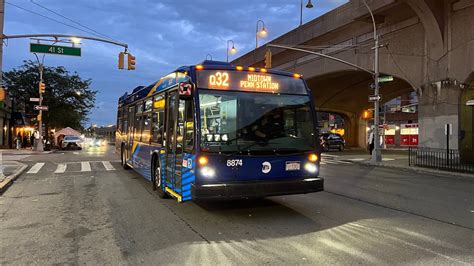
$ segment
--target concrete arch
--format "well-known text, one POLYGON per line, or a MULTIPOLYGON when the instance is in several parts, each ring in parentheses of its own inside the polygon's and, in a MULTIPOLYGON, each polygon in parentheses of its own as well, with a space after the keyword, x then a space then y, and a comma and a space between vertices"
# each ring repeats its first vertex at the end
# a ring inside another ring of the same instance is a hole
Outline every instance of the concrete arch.
MULTIPOLYGON (((369 74, 361 71, 351 70, 345 70, 343 71, 337 71, 314 77, 307 79, 308 86, 312 90, 316 105, 317 111, 327 111, 340 114, 347 119, 347 125, 346 129, 348 134, 347 142, 349 146, 355 146, 364 147, 366 142, 365 138, 367 121, 363 120, 361 116, 364 109, 373 108, 373 103, 368 102, 368 96, 373 94, 373 90, 368 87, 373 81, 373 77, 369 74)), ((401 95, 413 91, 412 87, 404 80, 395 76, 393 82, 383 84, 381 89, 382 99, 383 103, 401 95)))
POLYGON ((429 46, 428 53, 430 58, 436 60, 440 59, 444 53, 444 30, 445 26, 444 11, 444 1, 440 0, 404 0, 413 10, 416 13, 424 27, 427 38, 428 48, 429 46))

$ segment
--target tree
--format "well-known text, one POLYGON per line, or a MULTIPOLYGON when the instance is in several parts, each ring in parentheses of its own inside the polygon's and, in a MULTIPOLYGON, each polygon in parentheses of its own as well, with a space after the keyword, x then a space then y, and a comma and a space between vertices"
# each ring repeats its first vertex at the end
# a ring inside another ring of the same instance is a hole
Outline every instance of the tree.
MULTIPOLYGON (((45 67, 43 71, 43 80, 46 85, 46 91, 43 95, 43 105, 48 106, 49 110, 43 113, 43 120, 47 128, 60 128, 69 127, 77 129, 82 129, 84 124, 87 122, 90 111, 94 106, 97 91, 90 89, 91 81, 90 79, 83 80, 76 72, 72 74, 63 67, 45 67)), ((22 111, 33 117, 38 113, 33 108, 38 102, 30 102, 29 99, 39 97, 39 74, 38 65, 32 61, 24 61, 24 64, 17 69, 4 73, 5 84, 12 98, 15 102, 15 111, 22 111)))

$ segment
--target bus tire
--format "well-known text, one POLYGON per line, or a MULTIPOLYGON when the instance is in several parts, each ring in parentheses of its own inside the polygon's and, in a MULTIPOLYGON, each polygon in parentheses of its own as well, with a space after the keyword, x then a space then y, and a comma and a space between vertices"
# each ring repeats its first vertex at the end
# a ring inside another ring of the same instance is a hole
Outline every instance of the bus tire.
POLYGON ((121 162, 123 169, 127 170, 131 168, 129 166, 126 162, 126 155, 124 149, 124 145, 122 145, 121 150, 121 162))
POLYGON ((167 193, 164 191, 162 186, 161 169, 157 156, 153 156, 152 163, 153 170, 152 173, 152 184, 153 190, 157 191, 159 197, 162 198, 167 198, 167 193))

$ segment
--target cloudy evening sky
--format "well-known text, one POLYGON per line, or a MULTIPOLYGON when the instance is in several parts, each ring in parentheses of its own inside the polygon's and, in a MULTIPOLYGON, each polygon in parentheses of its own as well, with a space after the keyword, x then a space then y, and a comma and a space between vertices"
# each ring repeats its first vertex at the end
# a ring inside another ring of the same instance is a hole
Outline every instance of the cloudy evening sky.
MULTIPOLYGON (((57 56, 47 55, 44 63, 49 66, 65 66, 68 70, 77 72, 82 78, 92 78, 92 88, 98 91, 96 107, 90 117, 90 122, 102 125, 115 123, 116 105, 119 96, 139 85, 148 85, 179 66, 197 63, 205 59, 207 54, 211 54, 214 60, 226 60, 226 40, 234 40, 238 52, 230 58, 235 58, 254 49, 256 20, 263 19, 270 35, 259 43, 264 43, 298 26, 299 22, 300 0, 193 0, 136 0, 132 1, 116 0, 81 0, 69 1, 35 0, 35 2, 121 42, 127 43, 137 59, 137 71, 121 71, 117 69, 117 54, 124 49, 117 46, 91 41, 82 41, 82 57, 57 56)), ((76 25, 26 0, 7 0, 5 7, 5 35, 50 33, 92 36, 93 32, 87 33, 47 19, 16 7, 17 6, 72 25, 76 25)), ((23 60, 35 60, 34 54, 29 54, 28 39, 8 40, 8 45, 4 49, 4 71, 20 66, 23 60)), ((346 0, 313 0, 314 8, 304 10, 304 22, 311 20, 332 9, 348 1, 346 0)))

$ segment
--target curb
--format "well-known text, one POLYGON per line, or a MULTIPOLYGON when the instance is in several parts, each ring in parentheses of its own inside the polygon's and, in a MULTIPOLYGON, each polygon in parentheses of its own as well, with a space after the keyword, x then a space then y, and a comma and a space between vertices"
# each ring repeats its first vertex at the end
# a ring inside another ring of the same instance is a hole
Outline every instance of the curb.
POLYGON ((20 170, 16 171, 15 173, 11 175, 6 177, 0 184, 0 194, 3 194, 13 182, 17 179, 19 175, 23 173, 27 167, 27 165, 26 164, 18 163, 21 165, 20 170))
POLYGON ((461 177, 474 178, 474 174, 470 174, 454 172, 445 171, 433 169, 423 168, 419 167, 403 166, 384 164, 385 163, 374 164, 369 162, 359 161, 352 161, 353 163, 357 163, 362 165, 388 168, 397 169, 402 169, 415 172, 424 173, 428 173, 440 175, 446 178, 449 174, 449 178, 456 177, 461 177))

